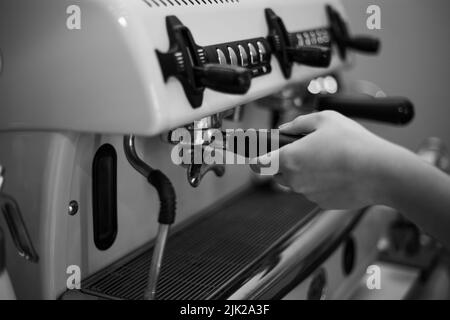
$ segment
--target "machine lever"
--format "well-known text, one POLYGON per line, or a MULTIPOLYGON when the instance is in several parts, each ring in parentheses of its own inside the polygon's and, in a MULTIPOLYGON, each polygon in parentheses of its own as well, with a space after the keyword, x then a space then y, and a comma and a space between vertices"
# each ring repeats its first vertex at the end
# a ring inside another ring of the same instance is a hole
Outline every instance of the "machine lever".
POLYGON ((290 58, 293 61, 300 64, 313 67, 319 67, 326 68, 330 66, 332 54, 331 56, 331 49, 326 47, 313 46, 305 47, 295 48, 287 48, 287 51, 290 58))
POLYGON ((358 51, 362 53, 372 54, 376 54, 380 51, 381 43, 379 39, 373 37, 365 36, 353 36, 351 35, 347 25, 341 16, 340 13, 330 6, 326 7, 327 12, 330 23, 330 30, 333 38, 337 46, 340 55, 342 59, 346 59, 348 49, 352 49, 358 51))
POLYGON ((408 99, 400 97, 377 98, 367 97, 362 98, 342 95, 325 95, 316 97, 316 111, 332 110, 340 113, 348 117, 351 117, 388 123, 398 125, 405 125, 411 122, 414 117, 414 106, 408 99))
POLYGON ((199 83, 203 86, 216 91, 232 94, 246 94, 250 88, 252 78, 251 71, 242 67, 230 65, 211 64, 207 64, 200 67, 196 66, 194 68, 195 77, 199 83))
POLYGON ((330 43, 324 43, 323 46, 298 44, 296 33, 289 33, 282 19, 271 9, 267 8, 265 11, 266 19, 269 29, 268 40, 272 47, 272 51, 278 60, 283 74, 287 79, 291 77, 293 65, 296 63, 313 67, 326 68, 330 65, 332 56, 331 52, 330 43))
POLYGON ((166 17, 166 25, 170 43, 168 52, 155 51, 159 60, 164 80, 167 82, 170 77, 174 77, 178 79, 183 87, 184 91, 189 102, 193 108, 199 108, 203 102, 205 87, 219 92, 231 94, 243 94, 247 93, 250 87, 253 75, 251 70, 235 65, 225 65, 210 63, 206 56, 206 47, 197 45, 191 32, 177 17, 172 15, 166 17))

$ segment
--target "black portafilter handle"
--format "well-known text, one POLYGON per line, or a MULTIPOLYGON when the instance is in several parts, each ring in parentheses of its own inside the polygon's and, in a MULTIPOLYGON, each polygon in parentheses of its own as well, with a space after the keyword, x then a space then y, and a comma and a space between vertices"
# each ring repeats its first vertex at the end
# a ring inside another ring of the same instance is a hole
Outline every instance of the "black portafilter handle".
POLYGON ((360 52, 371 54, 376 54, 380 51, 381 45, 381 43, 379 39, 374 37, 366 36, 355 36, 348 39, 347 39, 345 43, 347 47, 360 52))
POLYGON ((326 68, 330 66, 332 56, 330 48, 317 46, 305 46, 298 48, 288 48, 287 50, 290 60, 300 64, 309 66, 314 67, 321 67, 326 68))
POLYGON ((246 158, 253 158, 262 156, 273 151, 275 151, 304 137, 306 135, 289 135, 283 134, 273 135, 266 130, 255 130, 255 139, 245 139, 245 143, 241 145, 236 142, 231 145, 227 144, 227 150, 238 155, 242 156, 246 158), (278 140, 278 148, 272 148, 273 139, 278 140), (261 140, 265 141, 265 147, 261 149, 261 140))
POLYGON ((375 121, 398 125, 405 125, 409 123, 413 120, 415 113, 413 103, 406 98, 400 97, 377 98, 348 96, 344 95, 325 95, 316 97, 315 108, 318 111, 332 110, 340 113, 348 117, 375 121))
POLYGON ((212 90, 230 94, 246 94, 250 88, 252 77, 250 70, 242 67, 230 65, 210 64, 206 64, 200 67, 194 67, 195 77, 199 84, 212 90))

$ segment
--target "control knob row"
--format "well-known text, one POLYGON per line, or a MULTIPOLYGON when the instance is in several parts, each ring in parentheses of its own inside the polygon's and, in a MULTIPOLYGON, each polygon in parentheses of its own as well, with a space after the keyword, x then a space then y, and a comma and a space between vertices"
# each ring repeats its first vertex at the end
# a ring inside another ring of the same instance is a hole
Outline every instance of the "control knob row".
POLYGON ((217 58, 220 64, 227 64, 229 60, 231 65, 238 65, 243 67, 247 67, 253 65, 257 65, 260 63, 264 63, 268 61, 268 52, 266 48, 262 42, 258 41, 255 48, 255 44, 249 43, 247 45, 247 50, 243 45, 239 44, 236 53, 235 49, 229 46, 226 53, 222 49, 218 48, 216 50, 217 58))

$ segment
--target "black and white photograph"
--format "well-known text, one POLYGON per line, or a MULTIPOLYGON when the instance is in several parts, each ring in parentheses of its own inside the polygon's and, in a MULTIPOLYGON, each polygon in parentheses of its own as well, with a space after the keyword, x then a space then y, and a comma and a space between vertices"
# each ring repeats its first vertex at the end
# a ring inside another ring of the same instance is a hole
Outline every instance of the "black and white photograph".
POLYGON ((450 49, 450 1, 441 0, 0 0, 0 300, 55 300, 64 301, 150 300, 150 317, 159 310, 168 319, 283 319, 282 310, 298 310, 309 300, 450 300, 450 64, 447 60, 450 49))

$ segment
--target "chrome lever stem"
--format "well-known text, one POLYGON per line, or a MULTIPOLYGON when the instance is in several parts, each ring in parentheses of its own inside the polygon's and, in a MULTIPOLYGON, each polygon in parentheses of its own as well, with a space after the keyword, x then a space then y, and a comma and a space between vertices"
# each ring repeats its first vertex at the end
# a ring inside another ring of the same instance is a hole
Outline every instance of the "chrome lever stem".
POLYGON ((156 292, 159 278, 160 274, 161 266, 164 254, 167 240, 170 229, 170 225, 160 224, 158 230, 150 267, 149 271, 147 287, 143 297, 147 300, 156 300, 156 292))

